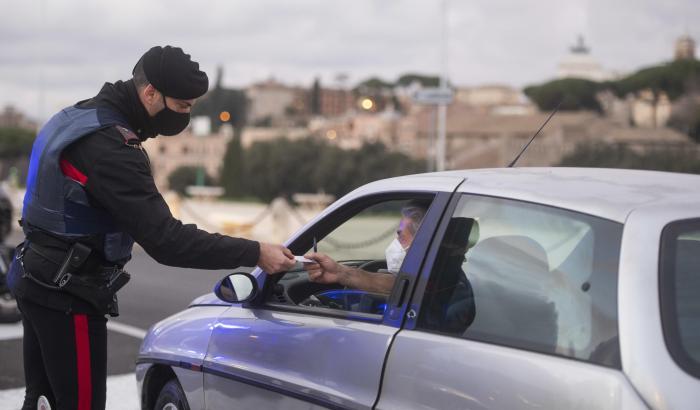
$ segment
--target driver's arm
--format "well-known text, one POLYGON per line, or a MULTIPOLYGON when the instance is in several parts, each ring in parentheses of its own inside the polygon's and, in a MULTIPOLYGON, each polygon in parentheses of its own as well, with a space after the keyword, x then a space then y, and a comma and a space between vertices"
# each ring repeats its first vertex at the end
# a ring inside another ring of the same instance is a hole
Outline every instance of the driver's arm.
POLYGON ((325 254, 318 252, 304 255, 309 259, 316 261, 316 263, 306 263, 305 267, 309 274, 309 279, 313 282, 329 284, 334 283, 338 283, 347 287, 374 293, 390 293, 394 283, 395 278, 391 274, 371 272, 356 268, 340 264, 325 254))
POLYGON ((348 287, 374 293, 380 293, 389 294, 394 284, 395 278, 393 274, 371 272, 356 268, 343 265, 339 265, 343 267, 343 273, 339 276, 341 284, 348 287))

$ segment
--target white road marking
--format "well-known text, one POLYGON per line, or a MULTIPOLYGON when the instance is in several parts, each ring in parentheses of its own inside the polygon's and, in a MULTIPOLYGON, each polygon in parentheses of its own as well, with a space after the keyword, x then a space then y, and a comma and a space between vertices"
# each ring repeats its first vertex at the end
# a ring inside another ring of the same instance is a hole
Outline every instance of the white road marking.
MULTIPOLYGON (((113 410, 135 410, 140 408, 135 375, 133 374, 128 374, 111 376, 107 378, 107 392, 106 409, 113 410)), ((20 408, 23 402, 25 390, 23 386, 22 388, 4 390, 0 390, 0 410, 8 410, 20 408)))
POLYGON ((126 335, 131 336, 138 339, 142 339, 146 336, 147 332, 146 330, 133 326, 113 321, 107 321, 107 329, 116 332, 126 335))
MULTIPOLYGON (((126 324, 113 321, 107 321, 107 329, 119 333, 139 339, 143 339, 147 333, 146 330, 126 324)), ((21 321, 20 323, 10 324, 0 324, 0 341, 4 340, 21 339, 23 336, 23 329, 21 321)))
POLYGON ((13 324, 4 324, 0 325, 0 341, 5 340, 9 340, 21 338, 23 337, 23 327, 21 322, 13 324))

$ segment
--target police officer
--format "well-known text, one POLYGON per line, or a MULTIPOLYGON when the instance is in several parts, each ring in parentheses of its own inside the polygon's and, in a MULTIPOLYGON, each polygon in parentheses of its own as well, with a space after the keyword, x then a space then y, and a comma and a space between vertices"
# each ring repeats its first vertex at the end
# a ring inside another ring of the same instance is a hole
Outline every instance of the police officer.
POLYGON ((9 283, 21 309, 24 329, 24 363, 26 391, 23 409, 36 408, 39 396, 45 396, 54 409, 104 409, 106 392, 106 314, 117 315, 116 291, 128 281, 128 274, 122 269, 130 258, 134 240, 158 262, 171 266, 207 269, 230 269, 240 266, 258 266, 270 273, 287 270, 294 265, 293 254, 282 246, 209 233, 175 219, 155 186, 147 154, 140 145, 143 140, 161 135, 175 135, 184 130, 190 121, 190 111, 197 98, 208 90, 208 77, 182 49, 168 46, 148 50, 134 67, 132 80, 105 84, 96 96, 60 111, 40 130, 32 150, 21 224, 27 239, 18 247, 9 277, 9 283))

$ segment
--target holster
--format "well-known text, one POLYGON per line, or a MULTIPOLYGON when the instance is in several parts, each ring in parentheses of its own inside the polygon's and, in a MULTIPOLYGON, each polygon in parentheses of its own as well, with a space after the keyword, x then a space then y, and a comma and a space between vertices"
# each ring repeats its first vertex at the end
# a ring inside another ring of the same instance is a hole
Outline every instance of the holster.
MULTIPOLYGON (((100 312, 113 316, 118 316, 118 303, 116 294, 130 279, 130 274, 118 266, 102 266, 95 268, 94 260, 95 256, 90 248, 83 244, 77 242, 70 245, 63 260, 58 264, 59 268, 51 278, 34 276, 24 268, 23 257, 24 249, 21 253, 19 259, 22 264, 25 276, 42 286, 50 289, 62 291, 84 300, 100 312), (90 260, 89 266, 85 267, 87 260, 90 260)), ((36 249, 36 244, 28 244, 32 249, 36 249)), ((37 249, 37 253, 42 254, 37 249)))
POLYGON ((73 274, 63 281, 61 289, 89 303, 99 311, 106 313, 113 317, 119 316, 118 306, 118 302, 116 294, 130 279, 130 274, 119 268, 112 268, 103 270, 95 275, 77 275, 73 274))

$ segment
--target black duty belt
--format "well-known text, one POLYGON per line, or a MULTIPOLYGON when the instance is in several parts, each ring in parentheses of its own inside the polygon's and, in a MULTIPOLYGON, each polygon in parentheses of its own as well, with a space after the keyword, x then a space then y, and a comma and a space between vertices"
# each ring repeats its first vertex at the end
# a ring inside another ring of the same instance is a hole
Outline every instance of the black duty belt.
MULTIPOLYGON (((23 276, 45 288, 58 291, 63 291, 85 300, 101 312, 108 313, 112 316, 118 316, 116 292, 124 286, 130 279, 130 275, 118 265, 106 266, 99 263, 104 260, 84 244, 77 242, 71 244, 67 247, 62 261, 57 261, 46 255, 56 248, 42 238, 42 245, 33 243, 28 235, 28 240, 24 243, 17 258, 23 270, 23 276), (28 248, 40 256, 57 265, 58 269, 51 277, 38 277, 27 271, 24 264, 24 254, 28 248)), ((37 234, 31 236, 37 239, 37 234)))
POLYGON ((67 238, 59 238, 56 236, 49 233, 34 229, 33 229, 25 234, 29 242, 45 247, 53 248, 65 251, 69 250, 73 244, 77 242, 77 240, 71 240, 67 238))
POLYGON ((82 266, 79 271, 72 272, 80 274, 84 273, 89 275, 99 270, 104 267, 110 268, 120 266, 106 261, 100 252, 96 251, 89 245, 77 240, 72 240, 65 238, 60 238, 49 233, 38 230, 32 230, 26 234, 27 241, 31 246, 33 250, 47 260, 59 266, 63 263, 63 259, 67 253, 77 251, 76 247, 82 250, 82 253, 87 254, 87 258, 82 261, 82 266), (58 261, 53 255, 60 250, 61 256, 58 261))

